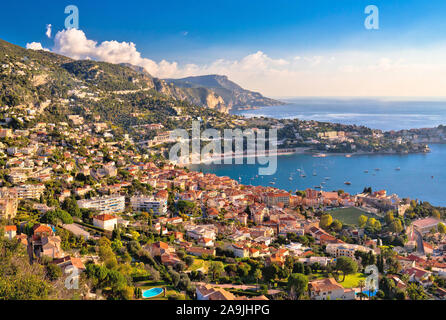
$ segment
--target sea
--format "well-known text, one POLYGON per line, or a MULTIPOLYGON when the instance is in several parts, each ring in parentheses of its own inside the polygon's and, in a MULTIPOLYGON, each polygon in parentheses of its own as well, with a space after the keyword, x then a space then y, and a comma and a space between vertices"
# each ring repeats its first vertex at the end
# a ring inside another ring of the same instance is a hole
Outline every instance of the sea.
MULTIPOLYGON (((278 155, 276 173, 269 176, 258 175, 259 164, 247 164, 245 159, 244 164, 220 165, 208 164, 192 165, 191 169, 221 176, 228 176, 242 184, 271 186, 290 191, 319 187, 325 191, 343 190, 352 194, 359 193, 366 187, 370 187, 374 190, 387 190, 388 194, 396 194, 403 198, 417 199, 423 201, 427 201, 436 206, 446 206, 446 144, 430 144, 431 152, 426 154, 392 155, 354 155, 348 158, 343 155, 328 155, 323 158, 317 158, 309 154, 278 155)), ((262 116, 281 119, 290 119, 313 120, 337 123, 362 125, 383 131, 434 127, 441 124, 446 125, 446 100, 423 99, 406 101, 391 99, 348 99, 307 98, 303 99, 286 99, 286 105, 239 111, 238 114, 247 117, 258 117, 262 116)))

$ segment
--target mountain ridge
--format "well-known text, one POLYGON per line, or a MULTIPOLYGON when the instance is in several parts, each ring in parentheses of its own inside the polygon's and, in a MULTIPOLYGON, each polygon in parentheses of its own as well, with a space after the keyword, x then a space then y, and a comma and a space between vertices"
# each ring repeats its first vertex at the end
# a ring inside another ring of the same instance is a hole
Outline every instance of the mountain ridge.
POLYGON ((178 87, 185 88, 194 88, 203 87, 214 91, 217 95, 221 96, 230 109, 238 109, 259 107, 266 106, 272 106, 283 105, 283 102, 273 99, 265 97, 260 93, 244 89, 236 83, 232 81, 225 75, 212 74, 212 75, 193 76, 177 79, 164 79, 169 83, 173 84, 178 87))

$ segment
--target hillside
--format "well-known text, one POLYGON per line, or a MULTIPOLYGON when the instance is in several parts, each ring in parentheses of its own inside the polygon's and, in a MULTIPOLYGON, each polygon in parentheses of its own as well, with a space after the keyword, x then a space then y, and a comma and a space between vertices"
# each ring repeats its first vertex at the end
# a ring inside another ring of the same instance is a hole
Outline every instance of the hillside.
POLYGON ((173 123, 168 116, 210 117, 225 118, 219 111, 227 111, 221 99, 208 89, 186 89, 176 87, 133 67, 89 60, 75 60, 50 52, 29 50, 0 40, 0 107, 15 109, 14 119, 2 119, 17 128, 29 126, 38 121, 68 122, 67 115, 78 114, 88 119, 98 119, 111 122, 116 125, 128 127, 150 121, 163 123, 167 128, 176 128, 180 123, 173 123))
POLYGON ((217 75, 206 75, 204 76, 189 77, 180 79, 167 79, 166 81, 178 87, 190 89, 203 88, 203 87, 211 90, 223 98, 226 105, 231 109, 250 108, 254 107, 279 105, 284 104, 280 101, 264 97, 262 94, 244 89, 232 81, 229 80, 227 76, 217 75))

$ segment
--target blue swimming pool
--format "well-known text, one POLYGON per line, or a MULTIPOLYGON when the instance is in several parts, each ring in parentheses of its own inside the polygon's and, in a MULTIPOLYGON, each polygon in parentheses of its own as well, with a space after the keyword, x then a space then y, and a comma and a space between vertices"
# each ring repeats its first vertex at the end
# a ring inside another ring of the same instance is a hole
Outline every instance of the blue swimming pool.
MULTIPOLYGON (((367 290, 368 291, 363 291, 363 293, 367 295, 369 297, 374 297, 376 294, 378 290, 373 291, 367 290)), ((358 294, 357 292, 356 294, 358 294)))
POLYGON ((156 287, 158 288, 153 288, 146 290, 145 289, 142 293, 143 298, 151 298, 159 295, 163 292, 163 288, 156 287))

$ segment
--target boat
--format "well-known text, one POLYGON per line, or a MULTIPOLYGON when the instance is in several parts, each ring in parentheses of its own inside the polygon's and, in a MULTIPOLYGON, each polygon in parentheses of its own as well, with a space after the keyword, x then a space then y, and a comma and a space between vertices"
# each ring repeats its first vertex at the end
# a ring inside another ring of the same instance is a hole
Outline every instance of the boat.
POLYGON ((376 168, 373 170, 377 171, 380 171, 380 168, 376 168))
POLYGON ((351 182, 347 181, 345 181, 344 184, 347 185, 351 185, 351 182))
POLYGON ((275 185, 275 182, 271 181, 273 182, 269 182, 270 184, 275 185))
POLYGON ((400 171, 401 169, 402 168, 398 167, 394 169, 397 171, 400 171))
POLYGON ((322 153, 318 153, 320 154, 314 154, 313 157, 320 157, 318 158, 322 157, 326 157, 326 154, 322 153))
POLYGON ((364 170, 364 173, 368 173, 369 171, 368 170, 364 170))
POLYGON ((350 154, 345 155, 346 158, 349 158, 353 155, 350 154))
POLYGON ((330 178, 332 177, 326 177, 323 179, 328 180, 332 179, 330 178))
POLYGON ((292 180, 294 179, 291 177, 289 177, 290 182, 292 180))
POLYGON ((323 187, 319 185, 320 186, 314 186, 315 189, 321 189, 323 187))
POLYGON ((317 176, 317 175, 316 171, 313 171, 313 176, 317 176))

